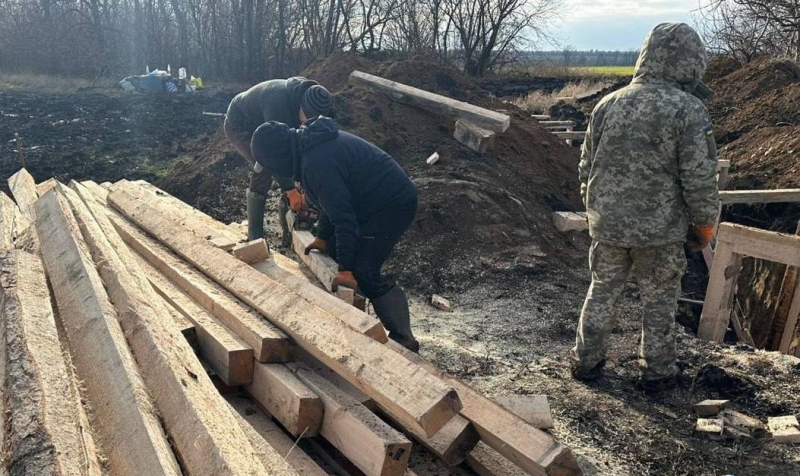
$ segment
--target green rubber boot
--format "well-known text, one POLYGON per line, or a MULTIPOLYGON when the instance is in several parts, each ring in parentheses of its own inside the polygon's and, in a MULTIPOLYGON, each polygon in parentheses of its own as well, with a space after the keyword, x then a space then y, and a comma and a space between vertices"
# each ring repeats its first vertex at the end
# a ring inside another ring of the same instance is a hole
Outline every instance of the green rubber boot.
POLYGON ((264 223, 264 216, 266 208, 266 196, 255 193, 248 190, 247 193, 247 208, 248 230, 248 242, 260 238, 264 238, 265 234, 264 223))

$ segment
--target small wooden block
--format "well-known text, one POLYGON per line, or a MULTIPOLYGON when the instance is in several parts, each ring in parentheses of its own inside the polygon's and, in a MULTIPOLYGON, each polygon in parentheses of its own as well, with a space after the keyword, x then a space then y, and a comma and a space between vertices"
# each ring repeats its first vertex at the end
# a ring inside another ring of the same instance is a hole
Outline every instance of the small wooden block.
POLYGON ((694 405, 694 409, 698 417, 704 418, 717 416, 720 412, 728 406, 730 402, 729 400, 705 400, 694 405))
POLYGON ((351 305, 355 304, 354 303, 355 295, 355 291, 349 287, 339 286, 336 292, 337 297, 341 300, 351 305))
POLYGON ((480 153, 484 153, 490 149, 494 145, 497 135, 493 132, 466 121, 462 120, 457 120, 455 128, 454 137, 457 141, 475 151, 480 153))
POLYGON ((494 398, 495 402, 507 409, 538 429, 549 429, 554 427, 554 424, 547 396, 543 395, 513 395, 511 396, 499 396, 494 398))
POLYGON ((733 433, 740 432, 748 436, 759 439, 768 437, 768 430, 766 425, 759 420, 730 409, 725 409, 720 412, 720 416, 724 423, 726 429, 734 430, 733 433))
POLYGON ((438 162, 440 158, 439 154, 435 151, 426 161, 427 165, 432 165, 438 162))
POLYGON ((553 219, 554 224, 557 230, 561 232, 574 231, 581 231, 588 230, 588 221, 585 213, 567 212, 554 212, 553 219))
POLYGON ((718 418, 698 418, 695 427, 695 433, 705 435, 715 439, 721 438, 724 430, 724 423, 722 419, 718 418))
POLYGON ((433 294, 431 298, 431 305, 443 311, 450 312, 452 309, 450 302, 446 299, 438 295, 433 294))
POLYGON ((209 240, 212 245, 225 251, 230 251, 235 247, 236 243, 224 237, 217 237, 209 240))
POLYGON ((800 424, 794 415, 789 416, 775 417, 768 417, 768 427, 776 443, 789 443, 800 444, 800 424))
POLYGON ((263 238, 261 238, 249 242, 236 245, 231 251, 235 258, 248 264, 254 264, 265 260, 270 257, 270 253, 269 246, 263 238))

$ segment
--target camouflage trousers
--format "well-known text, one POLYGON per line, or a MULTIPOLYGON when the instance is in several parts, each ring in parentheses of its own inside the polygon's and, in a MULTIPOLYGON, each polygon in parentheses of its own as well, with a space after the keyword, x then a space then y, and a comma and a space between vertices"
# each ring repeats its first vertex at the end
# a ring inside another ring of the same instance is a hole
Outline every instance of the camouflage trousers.
POLYGON ((608 337, 615 323, 615 306, 628 278, 632 273, 638 283, 643 307, 642 330, 640 350, 642 377, 647 380, 655 380, 676 375, 676 327, 674 318, 681 287, 681 280, 686 268, 683 242, 654 247, 626 248, 608 245, 594 241, 591 246, 589 260, 592 282, 587 294, 578 326, 575 346, 570 356, 580 368, 591 369, 605 359, 608 337))

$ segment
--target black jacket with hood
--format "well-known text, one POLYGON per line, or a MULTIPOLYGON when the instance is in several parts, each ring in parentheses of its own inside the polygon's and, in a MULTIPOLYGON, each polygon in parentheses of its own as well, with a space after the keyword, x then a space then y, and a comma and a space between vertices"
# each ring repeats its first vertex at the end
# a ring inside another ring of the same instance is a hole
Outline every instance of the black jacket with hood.
POLYGON ((302 100, 306 91, 318 82, 301 77, 293 77, 288 79, 276 79, 262 82, 239 94, 232 100, 227 113, 233 121, 247 123, 253 130, 264 122, 275 121, 283 123, 293 128, 300 127, 299 113, 302 100))
POLYGON ((371 143, 352 134, 339 130, 335 122, 329 118, 321 117, 311 121, 299 130, 297 148, 300 155, 300 175, 304 190, 310 200, 320 208, 321 214, 319 223, 318 236, 327 241, 336 236, 336 257, 340 270, 353 270, 359 236, 370 218, 384 210, 417 207, 417 188, 399 165, 390 155, 371 143))

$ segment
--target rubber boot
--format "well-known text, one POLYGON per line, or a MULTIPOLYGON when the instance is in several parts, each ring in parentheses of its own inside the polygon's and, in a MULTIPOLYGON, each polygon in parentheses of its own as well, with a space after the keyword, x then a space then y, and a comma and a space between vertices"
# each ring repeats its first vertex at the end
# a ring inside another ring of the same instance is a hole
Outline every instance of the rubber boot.
POLYGON ((286 216, 289 210, 288 199, 282 195, 279 205, 279 220, 282 230, 282 247, 287 248, 291 246, 292 242, 292 237, 291 233, 286 216))
POLYGON ((395 341, 415 353, 419 351, 419 343, 414 337, 410 325, 410 315, 408 301, 404 292, 399 285, 395 285, 391 290, 379 298, 372 300, 373 306, 378 317, 382 323, 389 332, 389 338, 395 341))
POLYGON ((264 238, 265 234, 264 225, 264 217, 266 206, 266 196, 258 194, 248 190, 247 193, 247 208, 248 230, 248 242, 260 238, 264 238))

